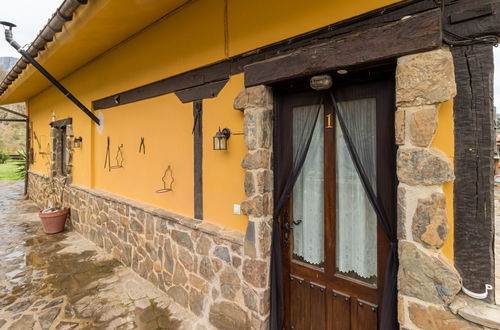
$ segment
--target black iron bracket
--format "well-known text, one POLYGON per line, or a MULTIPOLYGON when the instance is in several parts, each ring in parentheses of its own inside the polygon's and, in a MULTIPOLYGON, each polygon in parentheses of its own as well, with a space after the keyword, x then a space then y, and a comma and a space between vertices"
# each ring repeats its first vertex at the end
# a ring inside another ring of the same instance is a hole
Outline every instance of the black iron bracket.
POLYGON ((12 23, 0 21, 0 25, 4 25, 5 29, 5 37, 8 43, 25 58, 39 71, 58 89, 90 118, 98 125, 100 124, 100 120, 68 90, 40 64, 27 52, 21 48, 21 46, 13 39, 12 30, 16 25, 12 23))
POLYGON ((0 110, 13 114, 17 116, 19 116, 25 119, 29 118, 28 117, 27 115, 23 114, 20 113, 12 110, 5 107, 0 106, 0 110))

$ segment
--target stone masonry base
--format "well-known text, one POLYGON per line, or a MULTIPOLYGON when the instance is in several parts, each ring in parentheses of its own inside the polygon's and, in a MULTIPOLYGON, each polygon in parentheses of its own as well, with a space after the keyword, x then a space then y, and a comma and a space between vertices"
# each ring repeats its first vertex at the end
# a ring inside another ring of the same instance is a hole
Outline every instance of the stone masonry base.
MULTIPOLYGON (((244 233, 224 229, 216 225, 175 214, 162 209, 107 193, 74 185, 65 185, 63 205, 71 207, 71 214, 68 226, 94 242, 141 276, 150 281, 170 296, 178 303, 212 326, 221 329, 261 329, 266 327, 269 308, 267 265, 244 253, 244 233)), ((45 208, 47 200, 44 188, 50 178, 38 173, 29 172, 29 196, 41 208, 45 208)))

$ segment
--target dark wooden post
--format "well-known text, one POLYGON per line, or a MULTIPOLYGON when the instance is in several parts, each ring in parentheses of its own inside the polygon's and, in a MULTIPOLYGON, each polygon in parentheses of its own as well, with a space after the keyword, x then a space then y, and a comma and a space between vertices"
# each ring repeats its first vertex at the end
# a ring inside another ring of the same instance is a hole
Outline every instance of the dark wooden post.
MULTIPOLYGON (((463 278, 463 283, 466 288, 475 292, 484 292, 486 284, 494 284, 494 253, 493 249, 494 229, 494 194, 493 189, 494 167, 493 159, 495 143, 494 134, 493 91, 493 53, 491 45, 472 45, 452 48, 457 86, 457 95, 454 101, 455 164, 454 200, 455 236, 454 246, 455 264, 463 278)), ((488 296, 491 302, 494 298, 494 291, 488 296)))
POLYGON ((203 149, 202 112, 202 100, 195 100, 193 103, 193 107, 194 127, 193 131, 194 135, 194 217, 197 219, 203 219, 203 178, 202 167, 203 149))

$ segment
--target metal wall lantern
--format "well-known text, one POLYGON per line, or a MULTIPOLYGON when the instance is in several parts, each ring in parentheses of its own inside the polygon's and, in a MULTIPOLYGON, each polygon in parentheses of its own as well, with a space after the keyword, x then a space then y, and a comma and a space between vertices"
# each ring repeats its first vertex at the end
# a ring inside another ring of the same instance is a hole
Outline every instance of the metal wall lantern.
POLYGON ((227 150, 227 140, 231 137, 231 133, 230 129, 226 128, 222 129, 222 132, 220 128, 219 127, 218 133, 217 131, 215 135, 213 138, 213 150, 227 150))
POLYGON ((76 148, 81 148, 82 144, 82 140, 83 140, 81 136, 77 138, 74 138, 73 143, 73 147, 76 148))

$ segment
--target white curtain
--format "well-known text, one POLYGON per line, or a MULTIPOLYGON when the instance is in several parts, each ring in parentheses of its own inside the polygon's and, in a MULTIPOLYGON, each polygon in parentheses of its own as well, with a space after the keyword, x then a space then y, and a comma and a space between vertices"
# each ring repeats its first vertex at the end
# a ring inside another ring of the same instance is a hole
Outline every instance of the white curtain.
MULTIPOLYGON (((377 273, 377 220, 376 215, 368 199, 349 153, 340 127, 337 120, 336 127, 336 146, 337 150, 336 179, 336 257, 337 271, 364 281, 373 283, 377 273)), ((370 98, 344 102, 339 102, 339 107, 353 142, 373 188, 376 192, 376 99, 370 98)))
MULTIPOLYGON (((295 225, 293 232, 293 252, 295 257, 302 261, 318 266, 322 266, 324 262, 324 167, 324 158, 323 107, 321 107, 308 152, 302 169, 293 189, 293 220, 297 221, 301 220, 301 224, 295 225)), ((295 148, 301 144, 302 129, 307 112, 317 110, 318 105, 298 107, 293 109, 293 137, 294 155, 296 154, 295 148)))

